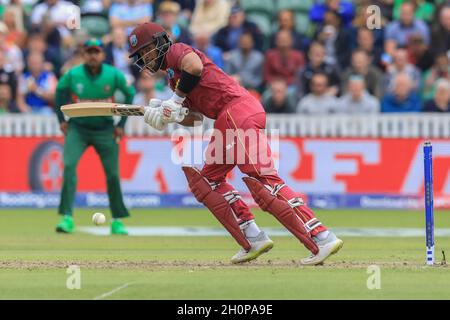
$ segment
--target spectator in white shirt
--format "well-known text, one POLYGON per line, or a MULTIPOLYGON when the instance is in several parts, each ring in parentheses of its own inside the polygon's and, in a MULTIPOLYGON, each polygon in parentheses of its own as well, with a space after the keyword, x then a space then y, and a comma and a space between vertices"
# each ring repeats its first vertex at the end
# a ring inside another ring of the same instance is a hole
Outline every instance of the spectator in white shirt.
POLYGON ((350 77, 348 81, 347 88, 347 92, 343 96, 338 99, 338 103, 335 111, 338 113, 356 114, 361 113, 367 114, 370 113, 378 113, 380 110, 380 103, 378 99, 374 96, 369 94, 366 89, 364 77, 355 75, 350 77))
POLYGON ((18 75, 21 73, 24 68, 24 61, 23 54, 19 47, 13 43, 7 43, 6 38, 8 32, 8 28, 4 23, 0 21, 0 49, 3 53, 5 57, 5 63, 11 66, 18 75))
POLYGON ((31 13, 31 22, 34 29, 44 33, 50 46, 60 47, 62 44, 71 45, 72 37, 69 28, 75 14, 79 12, 78 8, 71 2, 60 0, 46 0, 46 1, 35 6, 31 13))
POLYGON ((328 78, 326 74, 322 73, 317 73, 312 76, 311 82, 311 92, 302 98, 298 104, 297 109, 298 113, 312 114, 316 115, 333 113, 336 109, 337 101, 336 97, 327 93, 328 89, 328 78))
POLYGON ((227 25, 231 9, 230 2, 225 0, 197 0, 195 8, 192 15, 190 26, 190 31, 193 35, 199 32, 199 31, 208 32, 209 34, 213 34, 223 27, 227 25))

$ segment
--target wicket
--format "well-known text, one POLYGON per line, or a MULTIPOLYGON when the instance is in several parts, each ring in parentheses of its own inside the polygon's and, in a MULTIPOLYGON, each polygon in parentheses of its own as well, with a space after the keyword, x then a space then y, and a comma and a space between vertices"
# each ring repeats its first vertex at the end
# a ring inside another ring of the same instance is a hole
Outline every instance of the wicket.
POLYGON ((434 265, 434 251, 435 247, 434 238, 434 215, 433 211, 434 207, 433 202, 433 177, 432 154, 432 145, 430 141, 426 141, 423 146, 424 156, 424 175, 425 207, 426 229, 426 265, 434 265))

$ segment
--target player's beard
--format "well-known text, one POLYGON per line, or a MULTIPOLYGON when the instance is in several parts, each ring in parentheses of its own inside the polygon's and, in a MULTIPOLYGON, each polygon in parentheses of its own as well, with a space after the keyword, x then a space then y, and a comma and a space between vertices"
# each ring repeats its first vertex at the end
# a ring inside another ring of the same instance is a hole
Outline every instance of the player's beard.
POLYGON ((171 43, 165 43, 164 45, 158 46, 153 49, 149 51, 143 56, 139 56, 137 60, 133 63, 139 68, 140 72, 146 70, 152 75, 156 74, 161 68, 164 63, 163 62, 165 56, 167 52, 167 50, 163 50, 165 46, 169 47, 171 43), (149 62, 147 63, 144 57, 155 51, 157 52, 157 56, 149 62))
POLYGON ((91 71, 93 73, 97 72, 99 69, 102 63, 96 60, 90 60, 92 61, 87 61, 86 65, 90 72, 91 71))

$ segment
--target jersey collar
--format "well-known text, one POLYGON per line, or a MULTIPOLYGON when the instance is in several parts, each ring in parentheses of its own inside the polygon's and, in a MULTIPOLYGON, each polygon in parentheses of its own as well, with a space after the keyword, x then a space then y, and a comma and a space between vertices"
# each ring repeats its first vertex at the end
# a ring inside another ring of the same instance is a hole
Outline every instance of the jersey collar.
POLYGON ((99 69, 99 73, 95 75, 91 73, 91 71, 86 64, 84 64, 84 68, 86 73, 89 77, 94 77, 94 78, 99 76, 102 72, 103 68, 103 64, 101 64, 99 69))

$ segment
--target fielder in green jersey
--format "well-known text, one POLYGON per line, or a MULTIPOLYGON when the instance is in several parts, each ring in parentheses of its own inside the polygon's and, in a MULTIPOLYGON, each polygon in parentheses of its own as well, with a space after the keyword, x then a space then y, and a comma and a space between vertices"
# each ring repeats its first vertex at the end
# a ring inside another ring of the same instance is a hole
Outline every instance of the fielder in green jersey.
POLYGON ((70 233, 74 232, 74 223, 72 217, 74 200, 76 189, 76 167, 83 153, 89 146, 93 146, 101 160, 107 180, 107 191, 113 220, 111 226, 111 234, 129 234, 120 219, 130 215, 124 204, 120 184, 118 159, 119 149, 118 142, 124 134, 125 116, 115 125, 112 117, 89 117, 71 118, 67 122, 60 109, 63 104, 92 101, 113 102, 115 90, 119 90, 125 95, 125 103, 131 104, 135 93, 134 87, 127 85, 125 77, 119 70, 112 66, 103 63, 105 55, 101 41, 96 39, 90 39, 84 45, 84 55, 85 63, 71 69, 62 76, 58 83, 55 96, 56 106, 56 112, 60 123, 60 127, 65 136, 64 149, 64 173, 61 197, 58 213, 63 216, 61 221, 56 228, 56 232, 70 233))

